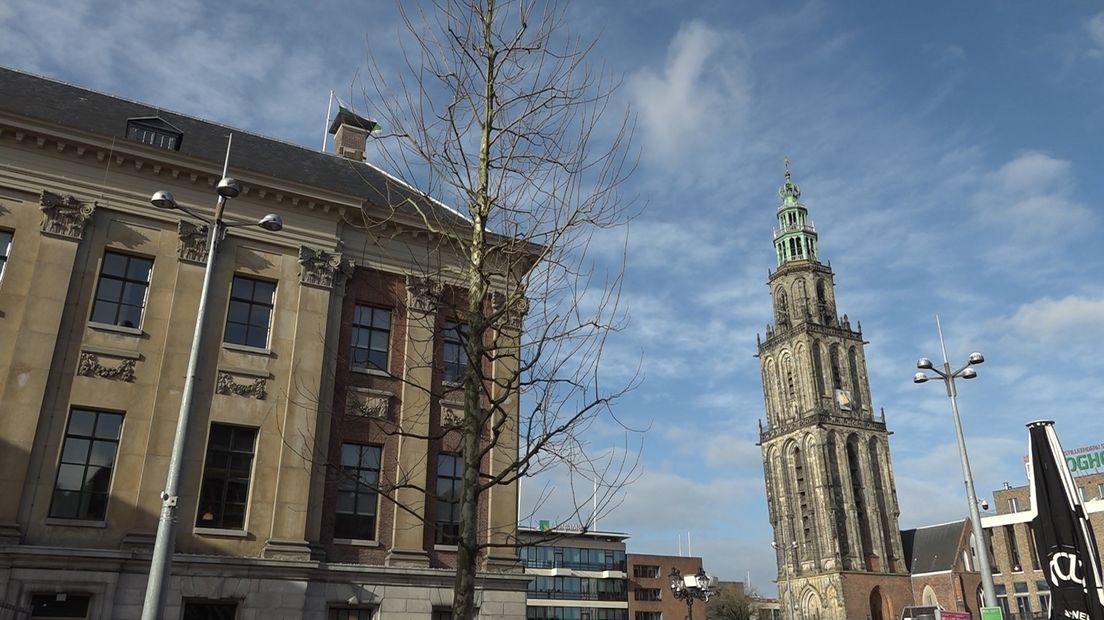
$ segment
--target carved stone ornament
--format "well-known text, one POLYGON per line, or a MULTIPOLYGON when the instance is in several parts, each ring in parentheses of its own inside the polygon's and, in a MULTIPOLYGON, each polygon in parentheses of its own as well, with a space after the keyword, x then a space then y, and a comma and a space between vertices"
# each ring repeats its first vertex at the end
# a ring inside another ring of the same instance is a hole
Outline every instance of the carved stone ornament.
POLYGON ((435 310, 438 300, 440 292, 440 285, 435 281, 427 277, 412 275, 406 276, 406 286, 409 294, 411 306, 419 311, 428 312, 435 310))
POLYGON ((463 423, 463 406, 456 404, 442 404, 441 409, 441 425, 445 428, 460 428, 463 423))
POLYGON ((226 395, 233 395, 247 397, 251 397, 261 400, 265 399, 267 394, 266 389, 267 380, 263 377, 257 378, 251 383, 241 384, 236 382, 231 374, 223 371, 219 371, 217 376, 216 393, 226 395))
POLYGON ((346 400, 346 409, 347 415, 361 417, 365 417, 385 419, 388 418, 390 399, 387 395, 359 392, 351 389, 346 400))
POLYGON ((182 220, 178 223, 178 234, 180 241, 178 248, 178 256, 180 260, 202 264, 206 263, 208 248, 208 233, 209 227, 205 225, 198 225, 182 220))
POLYGON ((492 311, 499 316, 499 323, 505 326, 515 328, 520 328, 525 316, 528 312, 529 308, 529 303, 526 297, 516 292, 509 308, 507 308, 507 295, 497 291, 491 294, 492 311))
POLYGON ((41 227, 43 233, 61 236, 77 240, 81 239, 85 225, 94 212, 96 205, 92 202, 83 202, 73 196, 54 193, 43 189, 40 198, 40 208, 44 215, 41 227))
POLYGON ((330 252, 315 249, 300 245, 299 256, 299 262, 303 267, 300 274, 300 283, 328 288, 334 285, 335 279, 339 274, 349 278, 352 272, 352 265, 348 261, 344 261, 339 253, 330 252))
POLYGON ((81 352, 77 374, 83 376, 96 377, 127 382, 132 382, 136 379, 134 371, 136 359, 123 359, 117 367, 108 367, 101 364, 96 354, 87 352, 81 352))

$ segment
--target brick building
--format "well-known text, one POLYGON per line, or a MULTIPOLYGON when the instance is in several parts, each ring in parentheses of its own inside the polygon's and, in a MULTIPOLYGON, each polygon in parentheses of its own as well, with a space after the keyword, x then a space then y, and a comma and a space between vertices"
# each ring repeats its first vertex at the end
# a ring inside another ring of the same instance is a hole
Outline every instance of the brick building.
POLYGON ((980 617, 978 591, 980 584, 969 519, 902 531, 902 539, 912 583, 913 599, 916 605, 935 606, 954 611, 967 611, 975 617, 980 617))
MULTIPOLYGON (((1030 618, 1045 618, 1049 608, 1049 587, 1043 572, 1030 521, 1031 498, 1029 485, 1015 486, 1006 483, 1003 489, 995 490, 993 506, 997 514, 983 517, 982 523, 990 539, 994 560, 993 569, 998 601, 1007 619, 1022 620, 1030 618)), ((1074 478, 1082 499, 1098 544, 1104 539, 1104 473, 1087 473, 1074 478)))
MULTIPOLYGON (((629 553, 627 557, 628 566, 629 616, 630 620, 678 620, 687 617, 687 604, 673 595, 670 588, 670 576, 673 569, 678 569, 683 576, 694 575, 702 568, 702 557, 652 555, 629 553)), ((701 620, 706 618, 704 601, 692 600, 693 616, 701 620)))

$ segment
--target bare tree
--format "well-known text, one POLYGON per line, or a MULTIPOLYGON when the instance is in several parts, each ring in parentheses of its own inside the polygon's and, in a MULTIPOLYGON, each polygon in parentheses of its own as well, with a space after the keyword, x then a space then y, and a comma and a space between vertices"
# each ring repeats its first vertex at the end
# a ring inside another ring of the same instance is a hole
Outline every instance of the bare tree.
POLYGON ((604 117, 617 84, 591 69, 587 59, 594 45, 562 34, 563 10, 534 0, 437 0, 427 13, 402 13, 410 38, 405 38, 405 65, 397 75, 371 62, 371 102, 388 134, 376 141, 384 164, 419 194, 394 193, 379 201, 392 207, 389 215, 365 208, 363 225, 381 231, 397 213, 415 213, 435 241, 434 251, 413 258, 422 263, 429 288, 437 286, 433 311, 452 317, 463 360, 453 394, 462 393, 462 418, 445 431, 458 434, 463 467, 453 617, 472 618, 478 560, 491 547, 517 544, 513 536, 482 536, 477 528, 480 499, 490 490, 557 467, 590 481, 570 512, 585 529, 595 514, 611 507, 620 488, 634 477, 635 449, 607 450, 596 456, 587 434, 602 416, 617 421, 610 405, 638 382, 635 368, 615 387, 606 386, 600 368, 609 335, 621 327, 622 250, 615 270, 597 269, 591 255, 600 232, 626 224, 628 204, 619 190, 634 164, 628 157, 631 126, 627 113, 611 122, 604 117), (517 444, 506 463, 494 449, 517 444), (452 218, 443 203, 457 208, 452 218))

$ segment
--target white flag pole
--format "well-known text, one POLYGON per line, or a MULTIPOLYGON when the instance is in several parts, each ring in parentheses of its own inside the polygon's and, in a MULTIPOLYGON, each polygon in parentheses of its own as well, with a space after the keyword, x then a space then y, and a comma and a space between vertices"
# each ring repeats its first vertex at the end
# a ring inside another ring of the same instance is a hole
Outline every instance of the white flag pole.
POLYGON ((328 131, 334 95, 334 91, 332 89, 330 92, 325 122, 324 124, 323 139, 321 150, 321 152, 326 152, 326 145, 328 137, 328 131))

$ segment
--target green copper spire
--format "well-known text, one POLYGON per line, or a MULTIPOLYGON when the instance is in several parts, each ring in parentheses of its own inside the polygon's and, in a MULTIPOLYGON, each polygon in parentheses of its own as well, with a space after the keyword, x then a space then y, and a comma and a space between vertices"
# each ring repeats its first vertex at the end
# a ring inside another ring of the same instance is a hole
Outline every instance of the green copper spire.
POLYGON ((817 234, 812 224, 808 219, 808 212, 805 206, 798 201, 801 194, 799 186, 792 181, 788 157, 784 160, 785 172, 785 181, 778 191, 782 202, 777 210, 778 226, 774 233, 774 241, 779 267, 788 262, 810 260, 818 263, 817 246, 817 234))

